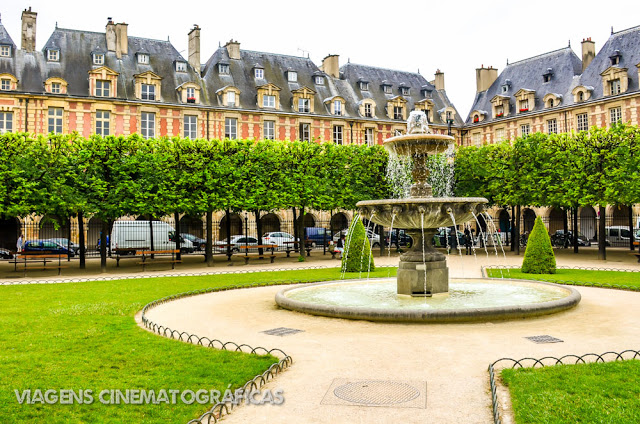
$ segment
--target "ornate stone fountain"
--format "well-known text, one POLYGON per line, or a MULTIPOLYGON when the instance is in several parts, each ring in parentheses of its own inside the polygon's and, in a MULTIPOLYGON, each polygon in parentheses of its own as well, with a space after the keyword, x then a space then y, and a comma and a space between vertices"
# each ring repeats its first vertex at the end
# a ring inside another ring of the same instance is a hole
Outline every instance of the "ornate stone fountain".
POLYGON ((420 111, 413 111, 410 115, 407 125, 407 134, 385 140, 384 145, 391 155, 412 157, 412 174, 414 182, 410 189, 410 197, 403 199, 392 199, 361 201, 357 205, 362 216, 371 218, 374 223, 390 228, 404 229, 413 239, 412 249, 401 255, 397 278, 397 293, 412 296, 431 296, 435 294, 449 292, 449 278, 445 255, 431 247, 431 239, 439 227, 449 227, 455 224, 461 224, 473 219, 473 213, 480 214, 484 209, 484 204, 489 202, 484 198, 433 197, 432 188, 427 182, 430 173, 426 165, 427 156, 445 152, 454 140, 451 136, 430 133, 425 114, 420 111))

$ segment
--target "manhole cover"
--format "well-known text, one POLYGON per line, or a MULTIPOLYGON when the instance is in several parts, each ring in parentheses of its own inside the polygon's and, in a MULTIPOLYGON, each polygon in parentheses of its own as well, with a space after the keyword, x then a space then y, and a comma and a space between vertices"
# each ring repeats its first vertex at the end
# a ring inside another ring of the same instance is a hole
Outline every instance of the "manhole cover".
POLYGON ((279 327, 279 328, 270 329, 270 330, 263 331, 261 332, 269 335, 280 336, 284 336, 294 334, 299 332, 303 332, 303 330, 288 328, 283 327, 279 327))
POLYGON ((420 396, 420 391, 414 387, 405 383, 393 381, 361 381, 348 383, 334 388, 334 395, 339 398, 350 402, 368 405, 390 405, 408 402, 420 396))
POLYGON ((524 337, 527 339, 533 342, 538 344, 547 343, 556 343, 563 342, 563 340, 547 335, 541 335, 539 336, 534 336, 524 337))

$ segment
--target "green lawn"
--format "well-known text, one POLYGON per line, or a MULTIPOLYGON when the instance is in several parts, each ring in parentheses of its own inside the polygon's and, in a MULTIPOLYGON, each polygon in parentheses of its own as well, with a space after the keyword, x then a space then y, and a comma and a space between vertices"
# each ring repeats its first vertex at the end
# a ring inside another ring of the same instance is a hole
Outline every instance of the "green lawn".
POLYGON ((501 375, 504 383, 509 387, 516 423, 523 424, 609 423, 613 424, 636 423, 640 421, 640 360, 629 361, 558 366, 539 368, 503 369, 501 375))
MULTIPOLYGON (((45 285, 0 286, 0 423, 40 422, 55 423, 184 423, 206 411, 207 407, 198 404, 154 405, 104 405, 98 401, 98 392, 107 389, 185 390, 216 389, 223 392, 230 383, 234 389, 268 368, 278 358, 214 350, 167 339, 140 329, 134 321, 134 315, 148 302, 166 296, 196 289, 257 282, 292 280, 316 281, 340 279, 340 269, 331 269, 188 277, 174 277, 45 285), (27 389, 93 390, 95 401, 90 405, 19 405, 14 391, 27 389)), ((387 277, 390 272, 387 268, 372 273, 372 277, 387 277)), ((277 348, 279 340, 274 337, 273 344, 266 348, 277 348)), ((357 278, 359 273, 354 273, 350 278, 357 278)))
POLYGON ((526 274, 521 272, 520 269, 487 269, 488 277, 500 278, 502 276, 509 278, 537 280, 556 282, 560 283, 565 282, 584 282, 604 284, 615 286, 623 285, 628 286, 640 287, 640 273, 634 272, 610 271, 558 269, 555 274, 526 274))

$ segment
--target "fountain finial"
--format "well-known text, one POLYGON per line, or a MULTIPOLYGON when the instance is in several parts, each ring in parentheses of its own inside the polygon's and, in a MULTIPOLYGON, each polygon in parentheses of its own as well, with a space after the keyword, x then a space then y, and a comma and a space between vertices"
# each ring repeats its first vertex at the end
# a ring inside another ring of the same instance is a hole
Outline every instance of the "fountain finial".
POLYGON ((407 123, 407 134, 427 134, 431 132, 428 126, 428 121, 426 115, 423 111, 415 110, 417 111, 411 111, 407 123))

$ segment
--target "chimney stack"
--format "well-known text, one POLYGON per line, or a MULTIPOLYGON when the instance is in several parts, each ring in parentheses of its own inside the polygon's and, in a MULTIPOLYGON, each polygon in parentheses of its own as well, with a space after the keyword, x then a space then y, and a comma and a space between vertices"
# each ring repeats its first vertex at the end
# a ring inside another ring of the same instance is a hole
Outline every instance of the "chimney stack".
POLYGON ((325 57, 322 62, 321 68, 323 72, 334 78, 340 78, 339 71, 339 55, 332 55, 330 54, 325 57))
POLYGON ((188 60, 189 64, 193 67, 196 72, 200 73, 201 68, 200 55, 200 28, 198 25, 194 25, 193 29, 188 33, 188 60))
POLYGON ((116 37, 115 26, 113 21, 110 16, 107 23, 105 32, 107 49, 108 51, 115 52, 116 50, 116 37))
POLYGON ((32 11, 30 6, 29 9, 25 9, 22 13, 22 25, 21 44, 21 48, 27 52, 34 52, 36 47, 36 21, 37 13, 32 11))
POLYGON ((444 90, 445 88, 444 73, 442 72, 438 69, 435 74, 435 79, 434 83, 436 90, 444 90))
POLYGON ((227 50, 230 59, 234 59, 238 60, 241 59, 240 50, 240 43, 232 39, 228 42, 227 42, 225 46, 227 50))
POLYGON ((498 74, 497 70, 491 66, 485 69, 483 65, 481 67, 476 69, 476 77, 477 93, 485 91, 493 84, 497 78, 498 74))
POLYGON ((115 24, 116 42, 116 58, 121 59, 123 55, 128 55, 128 24, 124 23, 115 24))
POLYGON ((584 71, 595 57, 596 52, 595 51, 595 42, 592 41, 590 36, 582 41, 582 71, 584 71))

